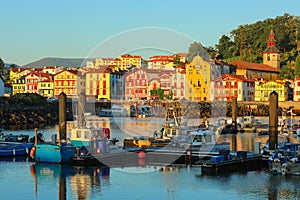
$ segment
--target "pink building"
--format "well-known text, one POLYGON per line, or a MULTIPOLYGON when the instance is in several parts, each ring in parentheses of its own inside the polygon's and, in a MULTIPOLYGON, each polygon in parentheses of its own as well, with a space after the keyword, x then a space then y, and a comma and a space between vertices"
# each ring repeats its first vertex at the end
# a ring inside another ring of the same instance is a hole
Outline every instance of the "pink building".
POLYGON ((237 98, 238 101, 254 101, 255 84, 254 80, 253 80, 241 75, 225 74, 211 81, 211 100, 230 101, 233 99, 231 98, 237 98))

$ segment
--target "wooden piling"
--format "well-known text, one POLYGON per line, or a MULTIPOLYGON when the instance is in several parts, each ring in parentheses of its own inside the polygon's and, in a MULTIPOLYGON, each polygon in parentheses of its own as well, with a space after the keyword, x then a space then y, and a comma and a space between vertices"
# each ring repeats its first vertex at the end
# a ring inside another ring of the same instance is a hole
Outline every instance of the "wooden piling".
POLYGON ((274 91, 272 92, 271 92, 269 100, 269 148, 270 150, 274 150, 277 148, 278 144, 278 93, 274 91))
POLYGON ((237 98, 232 98, 232 124, 236 129, 237 127, 237 98))
POLYGON ((63 91, 59 96, 59 140, 66 140, 66 101, 67 97, 65 93, 63 91))
POLYGON ((86 126, 85 115, 84 117, 86 102, 86 96, 84 92, 81 92, 79 95, 78 101, 78 105, 77 109, 78 108, 77 112, 78 116, 78 128, 85 128, 86 126))
MULTIPOLYGON (((232 98, 232 124, 236 129, 237 127, 237 98, 232 98)), ((236 134, 233 134, 232 137, 232 150, 235 151, 236 151, 236 134)))

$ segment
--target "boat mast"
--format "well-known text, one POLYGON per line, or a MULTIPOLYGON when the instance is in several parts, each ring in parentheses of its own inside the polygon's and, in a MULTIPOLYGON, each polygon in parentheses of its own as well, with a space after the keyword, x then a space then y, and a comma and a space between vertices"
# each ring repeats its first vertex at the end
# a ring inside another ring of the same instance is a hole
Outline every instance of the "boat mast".
POLYGON ((78 107, 77 105, 78 109, 78 128, 86 128, 86 123, 84 115, 85 109, 86 100, 86 96, 84 92, 82 92, 79 94, 78 107))

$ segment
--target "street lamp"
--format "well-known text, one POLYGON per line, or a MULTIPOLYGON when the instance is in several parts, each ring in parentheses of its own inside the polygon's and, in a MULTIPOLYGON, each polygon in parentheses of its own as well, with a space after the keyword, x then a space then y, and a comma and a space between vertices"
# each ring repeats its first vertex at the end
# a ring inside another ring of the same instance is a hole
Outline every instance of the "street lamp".
POLYGON ((292 110, 294 107, 295 106, 290 106, 289 108, 290 110, 286 112, 291 114, 290 128, 291 132, 292 131, 293 121, 293 116, 297 115, 296 114, 292 112, 292 110))

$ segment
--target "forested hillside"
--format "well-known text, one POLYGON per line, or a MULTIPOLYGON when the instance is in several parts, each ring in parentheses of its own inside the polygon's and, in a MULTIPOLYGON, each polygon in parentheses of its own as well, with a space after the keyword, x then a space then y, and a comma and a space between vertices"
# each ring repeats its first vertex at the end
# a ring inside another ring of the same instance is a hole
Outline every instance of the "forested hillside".
POLYGON ((268 19, 251 24, 240 25, 237 29, 232 30, 229 35, 222 35, 219 40, 219 43, 215 45, 222 58, 229 62, 235 60, 242 60, 252 62, 262 63, 263 57, 263 52, 266 48, 266 44, 270 31, 273 30, 275 34, 275 38, 277 42, 277 47, 281 52, 281 66, 282 72, 281 76, 284 78, 289 78, 300 77, 300 66, 297 66, 296 60, 300 61, 300 57, 297 48, 297 41, 300 41, 300 16, 292 16, 288 14, 284 14, 283 16, 279 16, 274 19, 268 19))

